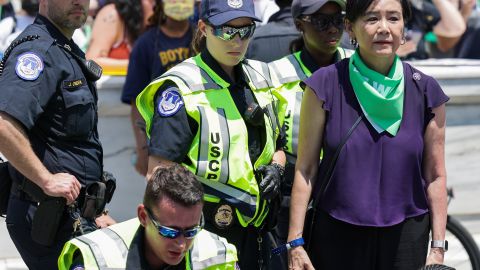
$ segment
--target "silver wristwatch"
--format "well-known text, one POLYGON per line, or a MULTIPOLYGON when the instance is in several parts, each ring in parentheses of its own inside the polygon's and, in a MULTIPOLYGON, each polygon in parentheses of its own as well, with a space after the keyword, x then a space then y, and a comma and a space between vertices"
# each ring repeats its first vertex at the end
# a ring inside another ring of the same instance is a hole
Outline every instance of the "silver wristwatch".
POLYGON ((432 240, 430 243, 430 247, 433 248, 442 248, 444 252, 448 251, 448 241, 446 240, 432 240))

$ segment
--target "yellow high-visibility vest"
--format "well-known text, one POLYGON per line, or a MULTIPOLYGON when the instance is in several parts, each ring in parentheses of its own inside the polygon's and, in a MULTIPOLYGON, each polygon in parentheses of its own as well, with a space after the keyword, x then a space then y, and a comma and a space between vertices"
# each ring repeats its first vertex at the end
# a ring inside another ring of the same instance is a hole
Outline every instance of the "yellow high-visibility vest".
MULTIPOLYGON (((273 62, 269 63, 269 68, 272 75, 272 82, 275 88, 274 92, 277 97, 281 97, 286 100, 288 103, 286 111, 283 115, 286 137, 286 145, 284 148, 285 152, 290 156, 295 158, 297 156, 299 127, 300 121, 300 111, 303 94, 303 90, 300 85, 300 83, 311 76, 312 72, 305 66, 300 57, 301 51, 291 54, 273 62)), ((337 59, 340 60, 351 56, 354 51, 341 48, 337 48, 337 59)))
POLYGON ((276 99, 271 91, 271 83, 267 64, 257 61, 247 60, 242 63, 242 68, 248 79, 248 83, 258 103, 264 111, 265 135, 266 142, 258 159, 254 161, 250 160, 248 148, 248 134, 246 125, 232 98, 228 89, 229 84, 204 63, 201 57, 197 55, 177 65, 149 84, 137 97, 137 107, 146 123, 147 136, 151 136, 150 129, 155 109, 154 98, 158 89, 167 81, 173 82, 179 89, 188 115, 198 123, 198 128, 187 155, 190 162, 182 164, 195 174, 205 187, 205 200, 216 204, 222 200, 235 207, 238 220, 241 225, 245 227, 251 224, 258 227, 262 224, 268 212, 268 203, 259 197, 259 188, 253 171, 260 166, 269 164, 276 149, 276 142, 279 132, 279 125, 282 115, 277 115, 277 111, 285 111, 286 103, 282 97, 276 99))
MULTIPOLYGON (((133 239, 140 225, 139 219, 135 218, 130 220, 107 227, 72 239, 66 243, 58 260, 58 268, 61 270, 68 270, 72 264, 74 254, 78 251, 82 254, 84 268, 88 270, 117 269, 125 269, 128 256, 128 252, 133 239)), ((191 250, 188 251, 185 257, 186 265, 186 270, 234 270, 237 260, 237 255, 235 246, 229 243, 223 238, 202 229, 195 238, 191 250)))

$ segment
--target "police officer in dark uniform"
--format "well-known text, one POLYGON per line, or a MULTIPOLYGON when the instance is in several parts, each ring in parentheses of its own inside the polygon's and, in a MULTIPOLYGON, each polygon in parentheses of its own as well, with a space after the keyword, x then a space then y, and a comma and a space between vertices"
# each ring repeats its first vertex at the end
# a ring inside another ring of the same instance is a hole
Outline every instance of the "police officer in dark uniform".
POLYGON ((100 143, 97 128, 97 94, 94 81, 100 77, 101 70, 89 69, 83 53, 71 38, 75 30, 83 25, 87 17, 89 0, 40 0, 39 14, 34 23, 26 28, 7 50, 0 66, 0 150, 10 162, 9 171, 13 181, 6 219, 8 231, 22 258, 30 269, 56 269, 58 257, 65 242, 71 238, 73 230, 73 221, 68 211, 81 192, 82 186, 99 181, 102 177, 102 147, 100 143))

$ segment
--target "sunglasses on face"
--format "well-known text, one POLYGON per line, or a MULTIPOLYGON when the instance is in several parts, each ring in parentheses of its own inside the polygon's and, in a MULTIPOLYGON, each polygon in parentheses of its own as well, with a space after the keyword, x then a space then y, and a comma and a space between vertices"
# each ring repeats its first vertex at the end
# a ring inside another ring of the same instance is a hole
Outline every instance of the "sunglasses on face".
POLYGON ((256 28, 256 26, 254 23, 246 26, 238 27, 224 25, 218 26, 209 25, 212 27, 212 31, 213 35, 225 41, 229 41, 233 39, 237 33, 240 37, 241 40, 245 40, 253 36, 254 33, 256 28))
POLYGON ((327 30, 331 26, 333 26, 338 29, 343 29, 344 25, 345 13, 343 12, 339 14, 329 15, 325 14, 307 15, 306 15, 301 18, 304 21, 311 23, 317 31, 323 31, 327 30))
POLYGON ((164 237, 169 239, 173 239, 177 238, 181 235, 182 235, 187 239, 192 239, 202 230, 204 225, 204 222, 203 213, 201 218, 200 225, 195 226, 195 227, 183 230, 180 230, 161 225, 154 217, 152 213, 149 209, 145 207, 145 209, 149 218, 157 229, 160 235, 164 237))

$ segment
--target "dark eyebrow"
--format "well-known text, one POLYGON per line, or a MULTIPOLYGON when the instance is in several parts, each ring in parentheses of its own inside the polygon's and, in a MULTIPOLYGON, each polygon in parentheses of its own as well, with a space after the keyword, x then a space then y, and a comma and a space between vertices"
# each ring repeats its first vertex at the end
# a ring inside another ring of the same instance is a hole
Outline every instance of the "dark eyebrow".
MULTIPOLYGON (((364 16, 375 15, 379 15, 380 12, 372 11, 368 12, 367 11, 364 15, 364 16)), ((401 12, 397 11, 387 11, 387 15, 398 15, 402 14, 401 12)))

